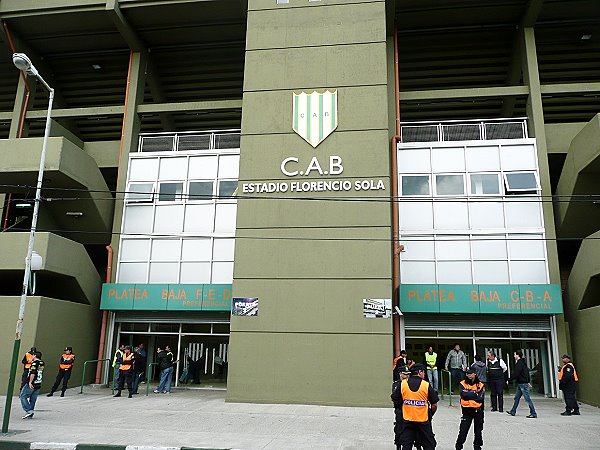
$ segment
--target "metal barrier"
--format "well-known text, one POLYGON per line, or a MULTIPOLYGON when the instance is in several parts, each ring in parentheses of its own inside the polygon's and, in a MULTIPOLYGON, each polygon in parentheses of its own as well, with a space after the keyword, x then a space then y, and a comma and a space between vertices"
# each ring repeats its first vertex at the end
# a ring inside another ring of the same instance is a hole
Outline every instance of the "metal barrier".
POLYGON ((150 395, 149 394, 149 390, 151 382, 150 368, 154 365, 158 365, 158 362, 153 362, 148 364, 146 374, 146 396, 150 395))
POLYGON ((443 383, 444 376, 444 372, 448 374, 448 388, 449 402, 449 406, 452 406, 452 387, 451 372, 445 369, 443 369, 440 377, 441 379, 441 385, 442 399, 444 399, 444 381, 443 383))
MULTIPOLYGON (((84 361, 83 366, 82 377, 82 381, 81 385, 80 394, 82 394, 85 380, 85 376, 87 365, 88 363, 97 362, 103 362, 110 361, 110 359, 106 358, 108 359, 94 360, 90 360, 84 361)), ((113 391, 114 393, 114 388, 113 391)))

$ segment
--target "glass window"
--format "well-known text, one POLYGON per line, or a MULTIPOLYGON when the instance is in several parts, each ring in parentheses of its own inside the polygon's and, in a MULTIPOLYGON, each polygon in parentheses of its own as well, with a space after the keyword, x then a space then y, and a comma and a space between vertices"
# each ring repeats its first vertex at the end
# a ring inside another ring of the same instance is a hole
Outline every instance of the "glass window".
POLYGON ((400 229, 406 231, 414 231, 433 230, 433 213, 432 204, 429 202, 401 202, 399 206, 399 213, 400 229))
POLYGON ((180 257, 180 241, 177 239, 153 239, 152 244, 151 259, 157 261, 179 261, 180 257))
POLYGON ((546 261, 510 261, 512 283, 533 284, 542 284, 547 283, 546 266, 546 261))
POLYGON ((123 229, 124 233, 151 233, 153 224, 153 211, 154 207, 152 205, 148 206, 139 206, 127 206, 125 209, 125 215, 123 229))
POLYGON ((167 183, 160 183, 158 201, 179 201, 182 199, 183 187, 183 182, 169 182, 167 183))
POLYGON ((193 179, 213 179, 217 178, 218 157, 214 155, 209 156, 199 156, 190 158, 189 171, 188 178, 193 179))
POLYGON ((540 189, 536 173, 534 172, 513 172, 509 173, 505 173, 504 175, 507 193, 514 192, 518 192, 537 191, 540 189))
POLYGON ((537 156, 535 146, 531 144, 529 145, 501 145, 500 152, 501 166, 503 171, 536 169, 537 156))
POLYGON ((149 283, 179 283, 178 274, 179 264, 175 262, 170 263, 162 262, 150 262, 150 268, 149 283))
POLYGON ((463 175, 436 175, 436 195, 464 195, 464 182, 463 175))
POLYGON ((238 184, 237 180, 224 180, 219 182, 219 188, 218 195, 221 199, 234 197, 237 190, 237 186, 238 184))
POLYGON ((180 283, 191 283, 195 284, 204 283, 211 283, 210 275, 211 273, 211 262, 181 262, 180 283))
POLYGON ((164 205, 156 207, 154 231, 156 233, 178 233, 182 232, 184 205, 164 205))
POLYGON ((469 226, 468 215, 468 206, 466 202, 452 202, 444 201, 442 202, 434 202, 434 225, 436 229, 445 230, 467 230, 469 226))
POLYGON ((159 162, 158 158, 152 157, 154 158, 130 158, 129 178, 127 178, 131 181, 141 181, 156 180, 158 174, 158 170, 159 162))
POLYGON ((469 236, 465 235, 461 236, 457 235, 452 237, 438 238, 435 243, 435 254, 437 260, 466 260, 470 259, 470 253, 469 236))
POLYGON ((435 262, 407 261, 401 261, 400 273, 401 283, 435 283, 435 262))
POLYGON ((471 242, 473 260, 498 260, 507 259, 507 254, 505 237, 501 235, 490 235, 488 236, 475 236, 471 242))
POLYGON ((545 242, 543 239, 543 235, 539 234, 524 234, 522 235, 509 235, 508 243, 509 247, 511 260, 538 259, 545 259, 545 242))
POLYGON ((192 201, 195 200, 212 200, 213 196, 213 191, 214 181, 194 181, 189 183, 189 195, 188 200, 192 201))
POLYGON ((121 242, 121 247, 119 253, 121 261, 146 261, 148 258, 150 243, 150 239, 123 239, 121 242))
POLYGON ((523 228, 542 228, 541 215, 541 206, 539 202, 520 202, 508 201, 505 206, 506 210, 506 225, 508 229, 523 228))
POLYGON ((184 157, 171 157, 166 158, 161 158, 160 163, 159 180, 175 180, 179 179, 184 180, 186 177, 188 167, 188 159, 184 157))
POLYGON ((147 283, 147 270, 148 264, 145 262, 141 263, 120 263, 119 268, 118 283, 147 283))
POLYGON ((507 261, 476 261, 473 263, 474 277, 474 283, 495 283, 509 283, 508 265, 507 261))
POLYGON ((235 232, 236 222, 236 217, 237 205, 233 204, 216 204, 215 232, 235 232))
POLYGON ((127 189, 126 198, 127 202, 153 202, 153 193, 154 183, 131 183, 127 189))
POLYGON ((471 174, 470 177, 470 193, 473 195, 500 195, 500 186, 498 174, 471 174))
POLYGON ((433 172, 465 172, 465 160, 464 149, 461 147, 434 147, 432 150, 431 160, 433 172))
POLYGON ((503 228, 505 227, 504 220, 504 212, 502 203, 496 202, 471 202, 469 205, 469 213, 471 225, 471 229, 480 229, 503 228))
POLYGON ((233 272, 234 262, 214 262, 212 265, 212 283, 233 283, 233 272))
POLYGON ((212 257, 212 241, 208 238, 203 239, 183 239, 182 258, 181 256, 182 261, 210 261, 212 257))
POLYGON ((239 173, 240 155, 220 155, 219 159, 218 178, 233 178, 238 179, 239 173))
POLYGON ((443 261, 437 263, 438 277, 438 283, 449 284, 472 284, 471 265, 471 261, 443 261))
POLYGON ((220 261, 234 261, 234 253, 235 239, 223 238, 215 238, 214 241, 213 260, 220 261))
POLYGON ((425 195, 430 195, 430 184, 428 175, 422 176, 416 176, 404 175, 401 180, 402 186, 402 196, 425 195))
POLYGON ((433 236, 425 236, 421 237, 417 236, 402 236, 399 241, 405 246, 405 250, 401 255, 402 260, 432 260, 435 258, 434 253, 434 247, 433 236))
POLYGON ((212 233, 214 229, 215 207, 214 203, 204 204, 187 205, 185 211, 184 232, 191 232, 212 233))
POLYGON ((500 171, 499 150, 498 146, 477 146, 475 147, 467 146, 466 151, 466 156, 467 168, 469 172, 494 171, 500 171))
POLYGON ((402 149, 398 151, 398 167, 401 168, 403 173, 427 173, 431 171, 430 156, 430 151, 429 147, 424 149, 402 149))

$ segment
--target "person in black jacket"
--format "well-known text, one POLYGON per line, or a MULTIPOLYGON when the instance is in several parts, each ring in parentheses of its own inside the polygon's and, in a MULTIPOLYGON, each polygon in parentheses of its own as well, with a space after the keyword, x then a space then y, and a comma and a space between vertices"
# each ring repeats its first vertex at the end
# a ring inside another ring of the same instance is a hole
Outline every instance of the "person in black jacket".
POLYGON ((167 344, 163 351, 160 347, 156 349, 158 354, 157 359, 158 366, 160 370, 160 379, 159 386, 152 392, 157 393, 170 394, 171 388, 171 382, 173 371, 174 358, 169 346, 167 344))
POLYGON ((484 423, 484 412, 483 407, 485 395, 485 388, 482 382, 478 379, 476 371, 470 367, 466 371, 466 379, 459 382, 459 388, 462 414, 458 437, 455 446, 456 450, 462 450, 468 434, 471 424, 474 423, 474 437, 473 448, 476 450, 481 450, 483 445, 483 439, 482 434, 484 423))
POLYGON ((537 418, 537 414, 533 402, 530 397, 529 390, 531 386, 530 383, 530 378, 529 369, 525 361, 522 357, 523 356, 521 351, 515 351, 514 356, 516 363, 515 368, 512 375, 509 379, 509 381, 516 381, 516 392, 512 408, 506 412, 512 416, 515 416, 521 397, 523 397, 529 406, 530 413, 526 418, 537 418))
POLYGON ((559 382, 559 389, 563 391, 564 398, 566 407, 565 411, 560 415, 565 416, 580 415, 579 405, 576 399, 576 389, 579 379, 577 373, 569 355, 562 355, 563 366, 559 370, 559 374, 558 378, 559 382))

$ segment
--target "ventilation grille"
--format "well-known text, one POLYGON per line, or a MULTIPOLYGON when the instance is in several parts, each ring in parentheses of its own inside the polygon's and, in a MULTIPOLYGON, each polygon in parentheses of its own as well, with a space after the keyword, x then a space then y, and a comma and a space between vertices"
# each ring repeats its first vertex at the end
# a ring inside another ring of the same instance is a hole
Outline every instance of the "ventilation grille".
POLYGON ((233 149, 240 148, 240 133, 229 133, 227 134, 215 134, 215 145, 214 143, 216 149, 233 149))
POLYGON ((173 151, 174 147, 174 136, 158 136, 154 137, 150 136, 145 136, 141 138, 140 149, 141 152, 156 152, 173 151))
POLYGON ((207 150, 211 148, 211 134, 201 135, 189 135, 180 135, 178 141, 178 151, 188 151, 203 150, 207 150))
POLYGON ((423 142, 489 140, 508 139, 522 139, 527 138, 526 124, 525 120, 516 120, 509 121, 498 120, 494 121, 474 121, 463 123, 414 123, 401 126, 401 142, 406 143, 423 142))

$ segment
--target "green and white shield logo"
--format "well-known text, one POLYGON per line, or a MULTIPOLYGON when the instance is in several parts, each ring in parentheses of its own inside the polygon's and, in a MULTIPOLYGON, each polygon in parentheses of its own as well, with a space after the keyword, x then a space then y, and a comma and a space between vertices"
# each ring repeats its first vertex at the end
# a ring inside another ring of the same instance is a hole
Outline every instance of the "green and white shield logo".
POLYGON ((311 145, 315 148, 331 134, 337 127, 337 90, 332 92, 328 91, 321 93, 315 91, 310 94, 303 92, 299 94, 293 93, 293 130, 311 145))

